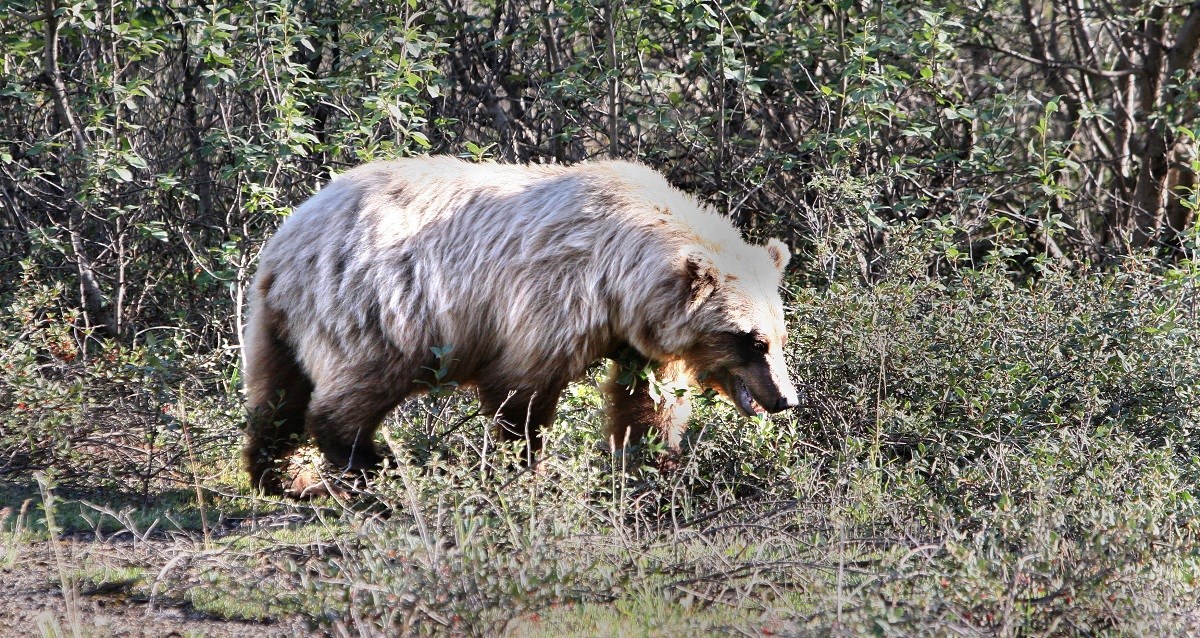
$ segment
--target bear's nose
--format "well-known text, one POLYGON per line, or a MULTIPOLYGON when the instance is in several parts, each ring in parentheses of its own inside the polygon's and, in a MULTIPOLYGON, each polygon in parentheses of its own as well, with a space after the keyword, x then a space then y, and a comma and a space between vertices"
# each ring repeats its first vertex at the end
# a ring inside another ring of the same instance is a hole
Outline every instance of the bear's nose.
POLYGON ((775 406, 774 412, 777 412, 798 407, 799 403, 798 397, 794 395, 789 396, 785 395, 779 398, 775 406))

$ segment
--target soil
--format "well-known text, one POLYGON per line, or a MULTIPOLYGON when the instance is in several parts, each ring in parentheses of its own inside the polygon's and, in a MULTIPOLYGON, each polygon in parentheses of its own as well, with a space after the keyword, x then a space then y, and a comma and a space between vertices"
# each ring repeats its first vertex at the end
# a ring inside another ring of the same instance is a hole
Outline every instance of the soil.
MULTIPOLYGON (((28 542, 17 549, 15 563, 0 568, 0 636, 73 636, 77 628, 81 637, 168 637, 175 636, 248 637, 301 636, 316 635, 297 619, 282 619, 271 622, 249 622, 217 618, 198 612, 185 601, 168 599, 149 601, 148 596, 120 585, 96 587, 93 583, 78 583, 74 604, 67 605, 63 595, 55 547, 48 542, 28 542), (68 609, 74 609, 76 619, 73 625, 68 609)), ((130 542, 68 539, 56 541, 68 574, 84 565, 90 570, 154 564, 143 559, 150 554, 166 555, 172 550, 169 538, 134 544, 130 542)))

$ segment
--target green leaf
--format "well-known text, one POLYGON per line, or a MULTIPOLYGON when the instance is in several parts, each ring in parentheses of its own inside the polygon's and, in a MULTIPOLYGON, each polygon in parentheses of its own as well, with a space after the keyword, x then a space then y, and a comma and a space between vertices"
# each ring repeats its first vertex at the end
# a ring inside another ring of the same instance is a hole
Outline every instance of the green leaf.
POLYGON ((121 182, 130 182, 133 178, 133 174, 128 168, 122 167, 112 167, 105 173, 111 178, 121 182))

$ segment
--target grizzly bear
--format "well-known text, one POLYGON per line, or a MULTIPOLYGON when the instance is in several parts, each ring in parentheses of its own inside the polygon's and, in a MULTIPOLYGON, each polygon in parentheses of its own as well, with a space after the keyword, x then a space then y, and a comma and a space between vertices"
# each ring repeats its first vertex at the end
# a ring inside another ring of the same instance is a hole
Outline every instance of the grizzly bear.
MULTIPOLYGON (((476 388, 483 411, 496 419, 498 437, 526 444, 527 460, 540 451, 542 429, 553 421, 561 392, 601 358, 620 359, 627 365, 651 365, 668 389, 695 385, 716 390, 747 416, 795 407, 798 399, 783 359, 786 332, 779 286, 790 253, 778 239, 759 246, 746 243, 731 222, 670 186, 662 176, 641 164, 606 160, 569 167, 475 164, 444 156, 369 163, 342 174, 297 208, 261 250, 244 341, 244 379, 248 402, 248 427, 244 458, 253 485, 268 492, 299 494, 307 484, 286 476, 287 461, 307 436, 312 438, 328 462, 344 471, 370 470, 383 460, 372 439, 385 415, 407 398, 440 381, 476 388)), ((675 449, 691 410, 685 392, 656 392, 649 383, 618 383, 619 369, 605 385, 610 438, 615 450, 654 432, 675 449)))

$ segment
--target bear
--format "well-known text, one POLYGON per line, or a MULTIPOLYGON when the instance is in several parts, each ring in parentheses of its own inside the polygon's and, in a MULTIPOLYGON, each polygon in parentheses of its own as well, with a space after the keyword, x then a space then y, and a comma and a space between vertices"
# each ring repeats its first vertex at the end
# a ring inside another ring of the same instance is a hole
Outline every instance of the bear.
POLYGON ((253 486, 268 493, 301 496, 314 485, 309 477, 289 476, 288 461, 309 437, 330 464, 346 474, 377 469, 385 458, 372 440, 387 412, 437 382, 475 388, 483 412, 495 418, 497 437, 525 445, 526 462, 536 459, 564 388, 604 358, 621 362, 625 369, 651 365, 660 384, 622 382, 618 365, 603 385, 611 446, 617 451, 653 432, 677 452, 691 410, 686 386, 715 390, 748 416, 794 408, 799 401, 783 357, 787 335, 780 285, 790 251, 776 238, 758 246, 746 242, 730 220, 671 186, 661 174, 639 163, 600 160, 571 166, 480 163, 435 156, 367 163, 339 175, 294 210, 260 251, 258 269, 251 284, 243 345, 247 422, 244 462, 253 486))

